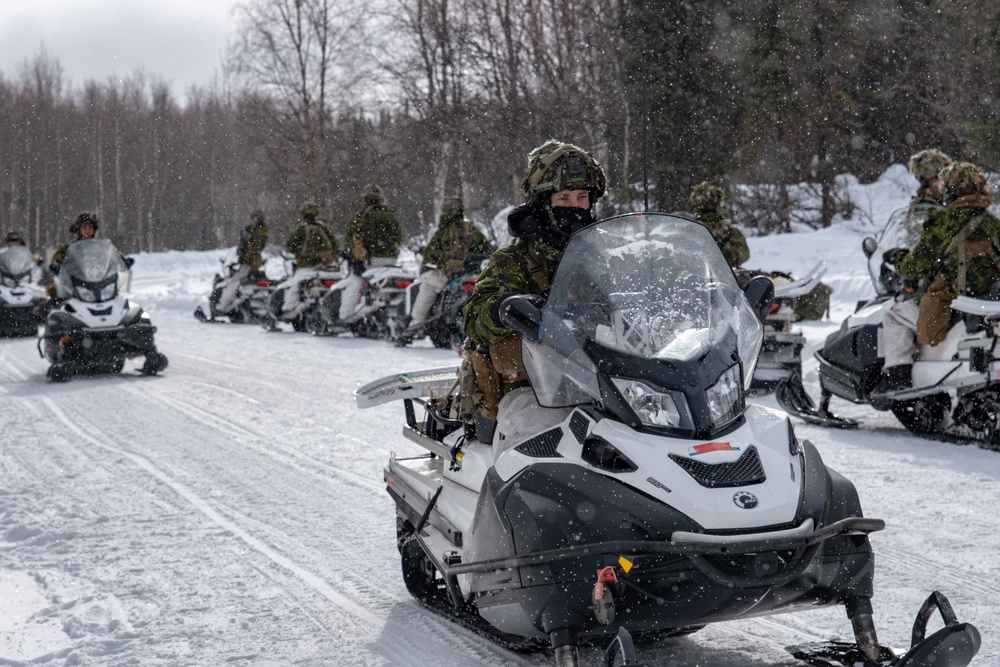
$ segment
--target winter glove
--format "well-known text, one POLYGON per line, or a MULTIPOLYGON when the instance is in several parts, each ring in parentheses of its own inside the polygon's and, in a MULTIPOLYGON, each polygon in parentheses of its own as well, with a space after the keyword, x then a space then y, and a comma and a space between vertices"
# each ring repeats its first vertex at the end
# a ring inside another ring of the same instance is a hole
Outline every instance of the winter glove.
POLYGON ((888 250, 884 252, 882 258, 883 262, 895 266, 910 253, 906 248, 900 248, 896 247, 888 250))
POLYGON ((494 301, 490 307, 490 315, 492 320, 498 327, 506 329, 511 329, 511 322, 509 318, 513 315, 516 308, 516 302, 521 301, 529 303, 537 308, 541 308, 544 304, 545 300, 542 296, 534 294, 510 293, 506 293, 494 301))

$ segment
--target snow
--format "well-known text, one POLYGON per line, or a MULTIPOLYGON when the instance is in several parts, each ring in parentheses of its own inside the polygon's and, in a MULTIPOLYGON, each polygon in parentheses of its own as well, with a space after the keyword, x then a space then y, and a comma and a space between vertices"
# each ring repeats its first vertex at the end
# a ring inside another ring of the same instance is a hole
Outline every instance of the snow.
MULTIPOLYGON (((359 412, 350 395, 358 383, 406 369, 439 367, 457 363, 456 353, 423 346, 401 349, 379 341, 266 332, 254 326, 200 324, 190 314, 206 295, 223 251, 138 254, 131 296, 152 314, 159 348, 170 357, 170 366, 160 377, 139 377, 132 361, 122 376, 49 384, 34 339, 0 339, 0 392, 3 396, 0 437, 0 665, 550 665, 551 654, 511 654, 425 610, 408 596, 400 578, 392 501, 385 492, 381 473, 390 453, 418 453, 401 435, 402 406, 392 404, 359 412)), ((1000 497, 1000 455, 975 448, 912 437, 890 415, 836 401, 834 408, 865 423, 857 432, 797 424, 798 435, 815 443, 827 463, 855 482, 868 515, 886 520, 887 529, 871 537, 877 555, 875 609, 881 640, 898 648, 908 644, 912 622, 922 601, 936 588, 948 595, 960 619, 976 624, 984 635, 977 665, 1000 665, 1000 557, 1000 523, 994 502, 1000 497)), ((826 262, 834 299, 830 320, 807 324, 806 388, 818 394, 812 351, 870 289, 860 241, 908 198, 913 186, 896 166, 872 186, 848 183, 862 212, 823 231, 750 238, 751 266, 803 275, 820 259, 826 262)), ((821 610, 713 625, 693 635, 641 647, 646 664, 720 667, 800 664, 785 653, 784 645, 852 637, 842 609, 821 610)), ((597 649, 583 650, 585 664, 598 664, 597 649)), ((773 397, 756 399, 774 408, 773 397)))

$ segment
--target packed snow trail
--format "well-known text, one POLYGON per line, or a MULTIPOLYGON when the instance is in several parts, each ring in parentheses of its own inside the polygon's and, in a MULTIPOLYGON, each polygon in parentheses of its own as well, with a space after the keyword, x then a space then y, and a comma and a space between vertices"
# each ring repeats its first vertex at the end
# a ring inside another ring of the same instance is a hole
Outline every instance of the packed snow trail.
MULTIPOLYGON (((551 665, 551 654, 514 655, 428 611, 409 597, 400 577, 392 502, 384 490, 382 471, 390 452, 418 453, 400 434, 403 416, 400 404, 356 411, 350 394, 358 383, 403 370, 457 364, 455 353, 424 347, 401 349, 379 341, 266 332, 255 326, 199 324, 190 314, 210 285, 218 253, 168 253, 138 256, 132 296, 152 313, 158 346, 172 361, 161 377, 139 377, 132 361, 123 375, 50 385, 32 339, 0 340, 0 391, 4 399, 0 448, 0 665, 226 665, 551 665)), ((865 422, 860 431, 845 432, 798 424, 797 433, 815 443, 826 461, 857 484, 867 515, 887 520, 888 528, 871 538, 877 555, 875 609, 880 637, 892 646, 906 645, 916 610, 932 589, 941 588, 963 620, 979 625, 985 642, 975 665, 1000 665, 1000 574, 998 514, 993 504, 1000 495, 1000 454, 909 436, 890 415, 840 403, 836 408, 865 422)), ((712 667, 796 666, 784 645, 851 637, 843 610, 827 609, 710 626, 693 635, 639 647, 646 664, 712 667)), ((837 280, 846 301, 835 304, 834 320, 803 326, 813 350, 850 305, 849 283, 856 274, 848 264, 837 280)), ((806 388, 815 393, 815 363, 806 362, 806 388)), ((597 649, 584 649, 585 664, 597 664, 597 649)))

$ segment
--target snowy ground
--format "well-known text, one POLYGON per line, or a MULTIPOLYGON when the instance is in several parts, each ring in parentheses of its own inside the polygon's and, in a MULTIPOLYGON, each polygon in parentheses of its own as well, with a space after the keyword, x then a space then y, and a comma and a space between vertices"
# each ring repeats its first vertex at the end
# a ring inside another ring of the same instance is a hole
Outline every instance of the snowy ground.
MULTIPOLYGON (((390 452, 416 452, 399 434, 403 414, 396 404, 358 412, 349 396, 357 383, 397 371, 457 363, 454 353, 423 347, 402 350, 382 342, 267 332, 253 326, 201 325, 190 314, 207 290, 221 252, 138 255, 132 296, 150 311, 171 366, 161 377, 143 378, 129 371, 120 376, 50 385, 32 339, 0 341, 0 621, 0 665, 549 665, 550 654, 516 655, 495 647, 425 610, 408 596, 400 579, 392 503, 383 487, 381 472, 390 452)), ((914 614, 935 587, 949 596, 961 619, 977 624, 985 640, 976 665, 1000 665, 1000 520, 994 503, 1000 498, 1000 454, 910 437, 888 414, 841 403, 840 412, 864 420, 864 429, 850 433, 798 424, 798 434, 815 442, 827 462, 856 483, 868 515, 885 519, 889 527, 872 538, 878 556, 875 603, 881 638, 893 646, 907 644, 914 614)), ((712 626, 692 636, 643 647, 643 659, 651 665, 721 667, 799 664, 782 650, 789 644, 851 637, 849 624, 839 608, 712 626)), ((869 227, 857 221, 820 232, 751 239, 752 266, 802 274, 821 258, 826 260, 835 301, 831 320, 802 326, 813 350, 870 289, 859 246, 869 227)), ((884 183, 891 192, 870 196, 883 207, 907 198, 884 183)), ((806 385, 815 392, 815 363, 808 362, 806 385)), ((586 650, 583 659, 596 665, 597 652, 586 650)))

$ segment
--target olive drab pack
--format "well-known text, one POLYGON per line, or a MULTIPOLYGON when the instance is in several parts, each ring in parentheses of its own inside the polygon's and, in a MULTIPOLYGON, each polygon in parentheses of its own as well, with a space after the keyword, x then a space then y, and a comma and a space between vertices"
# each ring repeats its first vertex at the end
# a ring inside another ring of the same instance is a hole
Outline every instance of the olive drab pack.
POLYGON ((809 292, 795 299, 792 306, 798 320, 818 320, 829 315, 831 295, 833 290, 830 286, 820 282, 809 292))

